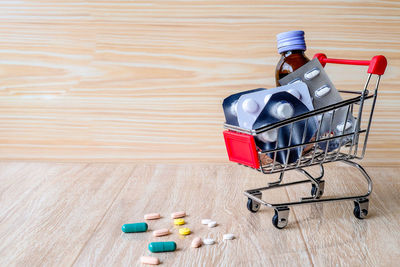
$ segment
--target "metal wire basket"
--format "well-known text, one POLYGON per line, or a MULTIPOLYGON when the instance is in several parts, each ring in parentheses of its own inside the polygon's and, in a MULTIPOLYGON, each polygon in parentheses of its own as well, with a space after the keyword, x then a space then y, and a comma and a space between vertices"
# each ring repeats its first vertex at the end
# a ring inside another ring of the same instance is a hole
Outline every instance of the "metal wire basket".
POLYGON ((353 213, 357 218, 362 219, 366 217, 368 213, 369 200, 368 198, 372 191, 372 180, 362 166, 352 160, 356 159, 360 160, 364 157, 377 97, 380 80, 386 68, 387 62, 385 56, 375 56, 370 61, 335 59, 328 58, 323 54, 317 54, 313 57, 318 59, 323 66, 328 63, 355 65, 369 65, 367 80, 364 87, 361 91, 339 91, 343 96, 347 96, 343 101, 294 117, 253 130, 248 130, 234 125, 224 124, 224 137, 229 159, 234 162, 253 168, 265 174, 280 173, 279 179, 265 187, 247 190, 244 194, 248 197, 247 208, 252 212, 257 212, 261 204, 274 209, 275 214, 272 219, 272 224, 280 230, 288 225, 289 206, 319 202, 346 200, 353 200, 355 205, 353 213), (368 183, 368 190, 365 194, 331 198, 321 198, 324 192, 325 181, 323 180, 324 172, 323 164, 337 161, 341 161, 357 168, 368 183), (280 203, 273 204, 262 200, 262 191, 274 188, 300 184, 303 183, 311 183, 311 197, 305 197, 296 202, 280 203), (270 131, 275 131, 279 134, 282 128, 290 129, 286 144, 276 142, 275 147, 267 150, 262 150, 257 147, 255 140, 260 134, 270 131), (295 170, 305 175, 308 179, 287 183, 282 183, 285 171, 295 170), (300 142, 293 144, 292 140, 295 124, 302 124, 304 130, 300 142), (317 122, 317 131, 313 139, 306 141, 307 125, 311 121, 317 122), (334 128, 335 115, 344 110, 346 115, 341 124, 343 129, 333 132, 334 128), (314 178, 305 168, 315 165, 320 165, 320 174, 314 178), (373 73, 377 77, 374 89, 369 91, 369 86, 373 73), (297 160, 289 160, 291 153, 298 153, 297 160), (349 118, 354 118, 354 125, 348 128, 349 118), (278 160, 277 154, 286 156, 278 160))

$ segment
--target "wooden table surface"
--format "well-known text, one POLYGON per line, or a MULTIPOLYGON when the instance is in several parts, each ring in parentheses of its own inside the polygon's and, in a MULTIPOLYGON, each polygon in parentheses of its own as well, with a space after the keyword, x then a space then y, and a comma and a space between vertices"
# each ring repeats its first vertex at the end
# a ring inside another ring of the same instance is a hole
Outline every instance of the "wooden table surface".
MULTIPOLYGON (((338 202, 292 207, 290 213, 288 226, 283 230, 275 229, 270 222, 274 210, 263 208, 254 215, 245 208, 246 199, 241 191, 262 186, 276 178, 233 164, 174 165, 168 164, 65 163, 15 162, 0 162, 0 266, 139 266, 139 256, 150 254, 146 247, 149 242, 159 240, 175 240, 179 249, 175 252, 156 254, 164 266, 397 266, 400 259, 400 183, 398 178, 399 168, 367 168, 375 183, 370 202, 369 217, 363 221, 353 217, 353 202, 338 202), (158 211, 164 216, 159 220, 149 222, 149 231, 145 233, 127 234, 121 232, 121 224, 143 221, 143 214, 158 211), (170 217, 170 213, 184 209, 188 214, 186 220, 193 233, 186 237, 179 237, 170 217), (195 236, 216 238, 217 244, 194 249, 189 246, 195 236), (151 231, 163 227, 171 228, 172 234, 166 237, 154 238, 151 231), (200 224, 201 218, 212 218, 220 224, 212 229, 200 224), (234 233, 237 239, 223 242, 222 235, 226 233, 234 233)), ((340 195, 363 192, 366 188, 357 171, 339 163, 327 164, 325 196, 340 195)), ((310 193, 310 184, 284 189, 272 190, 263 198, 270 201, 285 201, 297 199, 310 193)), ((287 180, 298 179, 299 175, 295 172, 287 172, 287 180)))
MULTIPOLYGON (((399 116, 400 112, 400 1, 304 1, 226 0, 206 1, 178 0, 115 1, 93 0, 27 0, 23 1, 1 1, 0 11, 0 159, 25 159, 57 161, 116 162, 146 161, 181 162, 226 162, 226 154, 221 131, 224 120, 221 105, 223 98, 240 91, 261 87, 270 88, 275 86, 274 69, 279 59, 276 47, 276 34, 283 31, 302 29, 306 32, 307 54, 310 58, 317 52, 326 53, 329 57, 367 60, 378 54, 386 55, 389 63, 387 71, 383 77, 365 163, 379 166, 383 165, 398 166, 400 162, 399 116)), ((338 89, 360 90, 366 78, 365 67, 328 66, 327 71, 338 89)))

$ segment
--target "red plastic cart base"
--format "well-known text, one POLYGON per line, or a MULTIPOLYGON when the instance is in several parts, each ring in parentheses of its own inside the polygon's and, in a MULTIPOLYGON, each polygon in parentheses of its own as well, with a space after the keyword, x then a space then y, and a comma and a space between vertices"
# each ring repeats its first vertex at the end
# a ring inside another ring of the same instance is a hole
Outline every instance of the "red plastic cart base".
POLYGON ((255 142, 253 136, 245 134, 235 132, 227 130, 223 132, 224 137, 228 155, 230 161, 235 162, 254 168, 258 169, 260 167, 255 142))

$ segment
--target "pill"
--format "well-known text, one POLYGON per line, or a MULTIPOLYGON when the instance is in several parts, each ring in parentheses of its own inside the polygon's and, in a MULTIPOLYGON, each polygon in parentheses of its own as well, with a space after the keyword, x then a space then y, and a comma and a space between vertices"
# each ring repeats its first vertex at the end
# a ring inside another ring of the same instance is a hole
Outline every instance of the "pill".
POLYGON ((258 111, 259 107, 256 101, 248 98, 243 101, 242 106, 243 110, 248 113, 254 113, 258 111))
POLYGON ((330 92, 331 88, 329 86, 325 85, 315 91, 315 96, 319 98, 324 96, 328 94, 330 92))
POLYGON ((266 95, 264 99, 264 104, 267 104, 272 95, 270 94, 268 95, 266 95))
POLYGON ((352 124, 349 120, 346 124, 346 126, 344 126, 344 123, 337 125, 337 127, 336 127, 339 132, 344 132, 342 131, 347 130, 351 128, 352 124))
POLYGON ((300 82, 301 82, 303 81, 299 78, 297 78, 293 80, 288 83, 288 84, 292 84, 300 82))
POLYGON ((237 114, 237 112, 238 100, 237 100, 233 102, 230 108, 231 113, 235 115, 237 114))
POLYGON ((158 258, 149 256, 143 256, 140 258, 140 262, 143 264, 154 265, 158 265, 160 262, 158 258))
POLYGON ((203 242, 204 244, 209 245, 213 245, 215 242, 215 240, 211 238, 206 238, 208 239, 204 239, 203 242))
POLYGON ((201 222, 203 225, 209 225, 207 224, 211 222, 211 219, 202 219, 201 222))
POLYGON ((177 225, 181 225, 185 224, 185 220, 181 218, 179 219, 174 219, 174 224, 177 225))
POLYGON ((128 224, 124 224, 121 229, 122 229, 123 232, 128 233, 145 232, 147 231, 148 227, 147 223, 143 222, 141 223, 136 223, 128 224))
POLYGON ((294 96, 298 99, 301 100, 301 95, 299 91, 294 89, 291 89, 287 91, 289 93, 294 96))
POLYGON ((275 114, 278 119, 282 120, 287 119, 293 116, 294 112, 294 110, 291 104, 285 101, 281 101, 281 102, 276 104, 275 110, 276 110, 275 114))
POLYGON ((208 223, 208 227, 212 228, 216 226, 217 226, 217 222, 216 221, 212 221, 208 223))
POLYGON ((316 69, 314 69, 304 74, 304 78, 307 80, 310 80, 314 78, 320 74, 320 70, 316 69))
POLYGON ((196 237, 192 240, 191 247, 196 248, 200 247, 202 245, 202 241, 200 237, 196 237))
POLYGON ((179 234, 184 235, 189 235, 191 232, 189 228, 180 228, 179 230, 179 234))
POLYGON ((186 216, 186 212, 184 211, 178 211, 180 212, 175 212, 171 214, 171 218, 174 219, 181 218, 186 216))
POLYGON ((224 234, 223 237, 224 240, 231 240, 235 238, 233 234, 224 234))
POLYGON ((258 135, 257 134, 258 139, 259 139, 264 142, 275 142, 277 139, 278 131, 277 129, 273 129, 262 133, 258 135))
POLYGON ((153 220, 158 219, 160 218, 160 214, 158 213, 151 213, 149 214, 145 214, 144 217, 145 220, 153 220))
POLYGON ((164 228, 164 229, 155 230, 153 233, 153 236, 157 237, 164 236, 170 234, 170 233, 169 229, 164 228))
POLYGON ((175 251, 176 249, 176 243, 172 241, 168 241, 166 242, 151 242, 148 246, 149 251, 155 253, 162 252, 168 252, 175 251))

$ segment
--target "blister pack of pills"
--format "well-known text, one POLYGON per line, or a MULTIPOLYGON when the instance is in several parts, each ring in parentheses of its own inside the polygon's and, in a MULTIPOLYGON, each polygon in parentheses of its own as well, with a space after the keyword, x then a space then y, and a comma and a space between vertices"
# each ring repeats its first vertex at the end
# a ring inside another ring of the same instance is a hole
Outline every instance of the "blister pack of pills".
POLYGON ((239 126, 237 114, 237 104, 240 97, 241 96, 245 94, 256 92, 262 90, 267 90, 263 88, 260 88, 256 89, 245 91, 235 94, 231 95, 223 100, 223 109, 226 121, 226 123, 232 125, 239 126))
MULTIPOLYGON (((323 67, 317 58, 315 58, 292 73, 279 80, 279 83, 283 85, 290 84, 294 84, 298 82, 303 82, 307 84, 313 104, 314 108, 317 109, 343 101, 342 97, 330 80, 323 67)), ((332 113, 333 118, 328 116, 322 118, 322 124, 319 138, 322 138, 328 134, 333 133, 337 136, 346 133, 354 132, 355 120, 350 111, 347 115, 347 108, 338 108, 333 115, 332 113), (347 123, 344 125, 347 117, 347 123)), ((336 149, 339 145, 338 139, 330 143, 328 151, 336 149)), ((325 142, 321 144, 324 146, 325 142)), ((325 147, 321 148, 325 150, 325 147)))
MULTIPOLYGON (((283 148, 288 146, 297 145, 310 141, 315 136, 317 129, 317 123, 316 118, 312 117, 308 119, 306 132, 305 130, 306 124, 305 120, 300 121, 275 129, 259 134, 255 139, 257 146, 264 151, 279 148, 283 148), (306 133, 303 141, 304 132, 306 133), (290 136, 291 130, 292 132, 291 138, 290 136)), ((270 96, 269 100, 254 123, 253 126, 255 129, 269 125, 291 117, 297 116, 306 113, 310 111, 305 104, 288 92, 279 92, 270 96)), ((276 153, 276 161, 282 164, 295 162, 301 155, 305 151, 305 147, 298 147, 288 150, 283 150, 276 153)), ((267 157, 273 159, 275 153, 269 153, 267 157)))
MULTIPOLYGON (((319 120, 321 124, 321 128, 319 136, 319 140, 322 139, 334 136, 339 136, 353 131, 355 122, 352 123, 349 119, 345 126, 343 121, 334 128, 330 126, 332 120, 333 112, 328 112, 323 115, 325 116, 320 116, 319 120)), ((329 141, 323 142, 319 142, 318 145, 324 152, 326 149, 327 144, 328 146, 327 152, 329 152, 334 150, 341 146, 346 144, 352 141, 351 136, 346 136, 344 137, 336 138, 329 141)))
POLYGON ((237 102, 237 105, 235 105, 237 113, 237 117, 239 126, 246 129, 256 129, 253 125, 256 120, 267 103, 272 95, 279 92, 287 92, 291 94, 304 103, 309 110, 313 110, 312 100, 311 98, 306 84, 302 82, 297 83, 288 85, 270 89, 266 90, 261 90, 250 93, 242 94, 237 102))

